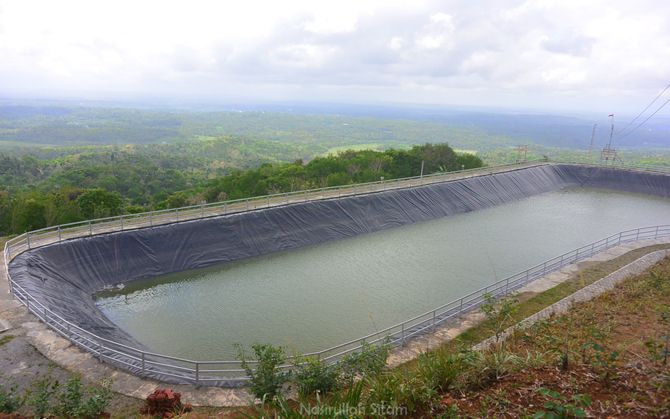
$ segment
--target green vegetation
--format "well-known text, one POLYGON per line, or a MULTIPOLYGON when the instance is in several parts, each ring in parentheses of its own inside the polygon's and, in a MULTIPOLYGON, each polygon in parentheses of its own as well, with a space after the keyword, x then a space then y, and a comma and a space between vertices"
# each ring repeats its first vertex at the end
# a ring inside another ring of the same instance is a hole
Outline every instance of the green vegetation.
POLYGON ((12 414, 27 406, 32 413, 34 417, 51 417, 76 418, 88 418, 92 419, 103 417, 112 397, 109 381, 104 382, 99 386, 84 387, 79 376, 74 376, 61 387, 60 383, 47 376, 35 382, 32 390, 29 390, 19 397, 13 387, 7 391, 0 387, 0 413, 12 414))
POLYGON ((24 398, 17 395, 16 393, 16 389, 14 388, 5 389, 4 387, 0 387, 0 413, 12 413, 18 410, 23 406, 25 402, 24 398))
POLYGON ((319 394, 327 394, 337 389, 340 384, 338 380, 339 378, 339 368, 335 365, 328 365, 321 362, 315 357, 305 357, 297 356, 294 361, 293 376, 300 397, 305 398, 319 394))
POLYGON ((494 148, 515 143, 510 139, 502 136, 492 135, 467 123, 463 127, 433 119, 410 119, 402 117, 378 117, 325 114, 253 111, 197 111, 55 106, 13 106, 0 103, 0 143, 15 148, 25 147, 30 144, 59 146, 66 145, 73 146, 115 144, 135 144, 140 145, 187 142, 199 137, 212 137, 231 136, 252 143, 260 140, 283 147, 287 145, 309 149, 312 155, 323 153, 334 147, 376 144, 383 144, 384 148, 416 145, 428 142, 449 142, 458 147, 482 149, 494 148))
POLYGON ((0 189, 0 234, 19 233, 48 226, 95 218, 159 209, 181 207, 189 205, 306 189, 374 181, 419 175, 423 161, 425 174, 436 172, 480 167, 484 164, 478 157, 467 154, 457 154, 446 144, 426 144, 406 150, 389 150, 381 152, 369 150, 343 152, 338 155, 317 157, 306 163, 299 159, 292 163, 265 163, 256 168, 242 169, 225 169, 214 173, 197 169, 197 163, 188 163, 188 159, 179 159, 177 154, 168 154, 163 157, 134 152, 134 148, 100 154, 86 155, 47 162, 37 160, 31 157, 4 157, 4 168, 5 190, 0 189))
POLYGON ((281 387, 289 378, 289 373, 280 369, 286 359, 284 349, 267 344, 254 344, 252 347, 256 364, 254 368, 250 363, 242 347, 238 347, 238 357, 241 361, 241 365, 249 378, 250 388, 251 392, 257 397, 262 399, 267 397, 272 398, 281 391, 281 387))
POLYGON ((2 335, 4 336, 0 337, 0 348, 14 339, 14 336, 12 335, 2 335))
MULTIPOLYGON (((592 301, 579 304, 567 314, 540 321, 527 329, 514 331, 505 345, 494 344, 481 351, 472 351, 470 339, 456 340, 433 351, 422 354, 411 365, 389 370, 382 361, 387 354, 377 357, 342 387, 307 397, 303 394, 294 402, 288 402, 280 392, 273 398, 264 398, 262 406, 253 407, 253 417, 271 416, 336 418, 341 417, 371 417, 401 415, 416 417, 465 417, 504 416, 547 418, 569 418, 596 415, 619 416, 653 416, 666 412, 670 405, 670 385, 665 364, 661 363, 656 348, 646 356, 642 350, 650 346, 642 342, 641 336, 664 336, 668 329, 663 313, 667 313, 670 302, 670 259, 666 259, 647 272, 628 280, 592 301), (567 342, 570 363, 562 362, 567 342)), ((478 328, 487 337, 497 335, 500 322, 507 323, 523 310, 524 302, 488 302, 487 319, 478 328)), ((612 270, 640 254, 631 252, 603 266, 591 266, 589 276, 599 269, 612 270)), ((355 354, 358 360, 369 358, 355 354)))

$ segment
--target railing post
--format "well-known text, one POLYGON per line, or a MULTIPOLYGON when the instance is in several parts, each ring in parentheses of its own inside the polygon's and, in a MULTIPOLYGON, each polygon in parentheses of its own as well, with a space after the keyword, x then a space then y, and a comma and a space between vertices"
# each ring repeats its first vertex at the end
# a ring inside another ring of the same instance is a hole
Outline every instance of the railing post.
POLYGON ((141 352, 141 370, 144 375, 145 372, 145 353, 143 352, 141 352))
POLYGON ((204 203, 202 203, 201 206, 201 218, 204 217, 204 203))
POLYGON ((224 201, 224 207, 223 205, 224 209, 224 213, 222 214, 226 215, 227 213, 227 205, 224 201))
POLYGON ((304 202, 307 202, 307 192, 305 189, 304 194, 304 202))
POLYGON ((89 236, 92 236, 92 223, 89 219, 88 223, 89 229, 89 236))
POLYGON ((659 227, 657 226, 656 226, 654 239, 657 239, 658 237, 658 231, 659 227))
POLYGON ((62 239, 61 234, 61 229, 60 224, 57 228, 58 234, 58 240, 60 243, 62 239))
POLYGON ((195 362, 195 377, 196 385, 199 385, 199 363, 197 362, 195 362))
POLYGON ((401 326, 401 346, 404 346, 405 344, 405 327, 404 322, 401 326))
POLYGON ((28 231, 26 235, 27 241, 28 250, 29 249, 31 249, 31 240, 30 242, 31 233, 29 232, 28 231))
POLYGON ((563 253, 560 258, 560 261, 559 268, 563 267, 564 257, 563 253))
POLYGON ((177 209, 179 208, 175 209, 176 220, 178 223, 179 219, 179 209, 177 209))
POLYGON ((436 328, 436 311, 433 311, 433 322, 432 326, 433 332, 436 328))
POLYGON ((125 230, 124 229, 124 215, 121 215, 120 220, 121 227, 121 231, 125 230))
POLYGON ((247 198, 245 202, 245 208, 247 212, 249 209, 249 198, 247 198))
POLYGON ((44 322, 48 327, 48 319, 47 308, 45 307, 43 311, 44 318, 44 322))
POLYGON ((267 200, 267 207, 270 208, 270 198, 268 195, 267 200))
POLYGON ((618 245, 622 244, 621 243, 622 236, 622 232, 619 233, 618 241, 618 245))

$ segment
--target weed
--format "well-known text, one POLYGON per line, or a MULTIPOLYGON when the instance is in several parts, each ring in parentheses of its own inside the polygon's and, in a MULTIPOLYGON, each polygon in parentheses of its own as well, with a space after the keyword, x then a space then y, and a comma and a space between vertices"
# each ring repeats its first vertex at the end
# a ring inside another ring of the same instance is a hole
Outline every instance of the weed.
POLYGON ((34 388, 31 395, 27 398, 27 404, 32 407, 35 416, 40 417, 44 417, 51 407, 51 399, 56 392, 59 386, 58 381, 54 381, 50 376, 48 376, 34 383, 34 388))
POLYGON ((344 381, 351 383, 356 377, 371 377, 379 374, 386 369, 386 362, 390 353, 390 347, 387 343, 377 346, 364 342, 360 350, 351 354, 346 355, 340 362, 340 368, 344 381))
POLYGON ((295 357, 295 366, 293 372, 293 378, 299 394, 302 399, 317 393, 323 394, 330 393, 338 387, 339 369, 334 365, 327 365, 313 357, 295 357))
POLYGON ((98 418, 105 412, 110 402, 112 397, 111 384, 111 380, 103 380, 98 387, 89 387, 88 391, 89 396, 81 406, 81 411, 83 416, 89 418, 98 418))
POLYGON ((453 354, 445 350, 440 350, 430 353, 422 353, 417 359, 417 370, 418 374, 424 381, 427 386, 431 389, 446 392, 452 385, 462 371, 462 360, 457 354, 453 354))
POLYGON ((406 377, 400 372, 395 371, 379 374, 366 380, 368 391, 366 405, 370 407, 370 411, 378 410, 381 406, 388 406, 395 409, 401 409, 413 412, 425 407, 428 403, 437 393, 430 388, 425 386, 416 376, 406 377))
POLYGON ((7 391, 0 388, 0 413, 11 413, 16 411, 22 407, 24 403, 25 399, 22 397, 16 395, 16 387, 12 387, 7 391))
POLYGON ((536 412, 532 417, 536 419, 553 419, 576 418, 581 418, 586 416, 585 407, 591 406, 591 400, 589 396, 581 394, 573 395, 569 400, 561 394, 552 390, 544 388, 540 388, 537 392, 550 399, 544 405, 545 411, 536 412))
POLYGON ((283 384, 289 380, 289 372, 282 372, 280 368, 286 359, 285 352, 283 348, 267 344, 255 344, 251 346, 254 352, 256 364, 255 370, 250 366, 242 347, 238 345, 238 357, 241 361, 242 367, 250 378, 250 391, 259 398, 267 397, 271 398, 278 394, 283 384))
POLYGON ((14 339, 15 336, 13 335, 5 335, 0 338, 0 347, 1 347, 10 342, 14 339))
POLYGON ((517 306, 518 301, 512 300, 506 298, 498 301, 490 294, 485 294, 484 297, 485 301, 480 308, 486 318, 486 323, 490 328, 495 337, 496 344, 498 343, 502 334, 506 328, 510 326, 513 322, 514 315, 518 307, 517 306))
POLYGON ((82 413, 82 409, 83 387, 79 376, 74 376, 69 380, 67 381, 64 391, 60 393, 58 398, 59 402, 58 406, 55 408, 55 412, 58 416, 65 417, 79 417, 82 413))

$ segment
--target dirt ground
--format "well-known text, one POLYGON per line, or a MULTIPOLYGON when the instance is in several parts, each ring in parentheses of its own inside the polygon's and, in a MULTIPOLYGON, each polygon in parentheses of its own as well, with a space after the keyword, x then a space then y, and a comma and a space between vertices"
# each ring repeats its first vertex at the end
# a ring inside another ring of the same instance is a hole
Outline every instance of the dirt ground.
MULTIPOLYGON (((576 416, 582 411, 588 417, 670 417, 670 361, 667 357, 667 344, 670 333, 670 260, 666 260, 645 274, 627 280, 614 290, 586 303, 578 305, 566 315, 544 321, 527 330, 516 333, 504 346, 505 351, 523 357, 538 357, 537 367, 505 372, 484 386, 441 394, 440 399, 446 417, 513 417, 532 416, 540 412, 551 413, 562 410, 566 417, 576 416)), ((18 393, 30 391, 38 380, 48 376, 63 383, 72 377, 71 373, 46 359, 30 343, 23 328, 14 328, 0 334, 0 389, 15 387, 18 393)), ((115 393, 108 411, 115 417, 137 417, 142 401, 115 393)), ((0 317, 15 325, 37 321, 23 310, 0 311, 0 317)), ((186 417, 240 417, 231 409, 200 408, 186 417)), ((4 293, 0 299, 12 298, 4 293)))
POLYGON ((670 335, 670 258, 665 260, 639 277, 630 278, 611 291, 589 302, 578 305, 565 315, 542 322, 527 330, 519 332, 500 349, 523 357, 536 356, 541 364, 536 368, 507 373, 487 386, 466 392, 445 394, 442 398, 444 406, 452 406, 459 416, 476 417, 514 417, 533 416, 539 412, 556 413, 561 409, 569 417, 577 416, 581 410, 587 417, 670 417, 670 354, 667 349, 670 335))

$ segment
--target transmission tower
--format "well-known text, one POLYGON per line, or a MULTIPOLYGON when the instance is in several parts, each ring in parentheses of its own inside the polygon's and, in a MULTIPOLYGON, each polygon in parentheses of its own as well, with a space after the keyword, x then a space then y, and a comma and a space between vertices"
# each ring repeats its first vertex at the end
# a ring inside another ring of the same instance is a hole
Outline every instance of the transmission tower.
POLYGON ((614 130, 614 113, 607 116, 610 118, 611 124, 610 138, 605 148, 602 149, 601 154, 601 161, 605 161, 604 162, 606 166, 611 160, 612 164, 618 161, 618 162, 623 163, 623 162, 619 156, 616 149, 612 148, 612 141, 614 130))

